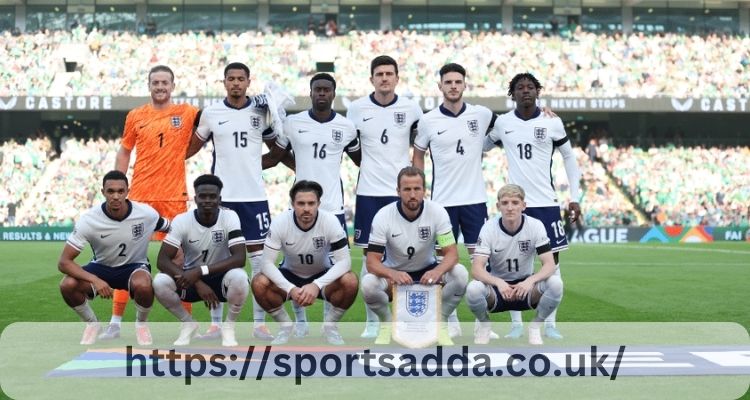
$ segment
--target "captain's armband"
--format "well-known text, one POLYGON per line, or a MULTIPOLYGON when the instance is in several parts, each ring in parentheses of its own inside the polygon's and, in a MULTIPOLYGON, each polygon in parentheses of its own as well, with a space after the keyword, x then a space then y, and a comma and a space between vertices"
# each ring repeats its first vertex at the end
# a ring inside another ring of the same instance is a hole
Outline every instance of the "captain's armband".
POLYGON ((439 247, 443 248, 456 244, 456 242, 452 232, 448 232, 437 236, 437 243, 439 247))

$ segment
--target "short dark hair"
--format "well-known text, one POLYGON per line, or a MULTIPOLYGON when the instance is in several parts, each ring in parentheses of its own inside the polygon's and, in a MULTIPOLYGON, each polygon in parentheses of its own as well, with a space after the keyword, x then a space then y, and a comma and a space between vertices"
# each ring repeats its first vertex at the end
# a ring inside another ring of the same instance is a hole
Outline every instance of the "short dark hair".
POLYGON ((381 55, 374 58, 371 62, 371 76, 373 76, 375 68, 385 65, 391 65, 394 67, 396 75, 398 75, 398 66, 396 60, 391 57, 387 55, 381 55))
POLYGON ((459 64, 455 63, 450 63, 445 65, 440 69, 439 73, 441 80, 445 74, 452 72, 456 72, 461 74, 465 79, 466 75, 466 71, 464 67, 459 64))
POLYGON ((194 189, 198 189, 198 186, 205 185, 212 185, 216 186, 220 191, 223 187, 223 184, 219 177, 215 175, 209 174, 205 174, 196 178, 193 184, 194 189))
POLYGON ((300 180, 295 183, 289 192, 291 201, 294 202, 297 193, 302 192, 312 192, 316 194, 318 200, 322 199, 323 190, 320 184, 314 181, 306 180, 300 180))
POLYGON ((243 63, 237 62, 232 62, 225 67, 224 72, 224 77, 226 77, 229 70, 243 70, 248 78, 250 74, 249 67, 243 63))
POLYGON ((534 75, 528 72, 520 73, 514 76, 509 84, 508 92, 508 96, 512 96, 515 87, 521 79, 527 79, 531 81, 539 92, 543 87, 534 75))
POLYGON ((398 174, 397 179, 397 187, 401 188, 400 187, 400 181, 403 176, 420 176, 422 180, 424 189, 426 187, 425 176, 424 172, 419 168, 412 166, 408 166, 401 169, 398 174))
POLYGON ((170 74, 171 80, 173 83, 174 81, 174 74, 171 68, 165 65, 157 65, 153 67, 152 67, 149 72, 148 77, 149 82, 150 82, 150 78, 153 73, 160 72, 166 72, 170 74))
POLYGON ((108 180, 121 180, 125 181, 127 187, 129 184, 126 174, 118 170, 111 170, 104 175, 102 182, 102 186, 104 186, 108 180))
POLYGON ((336 87, 336 82, 332 75, 331 75, 327 73, 318 73, 311 78, 310 83, 310 89, 312 89, 313 83, 318 80, 325 80, 329 81, 333 84, 333 88, 335 91, 336 87))

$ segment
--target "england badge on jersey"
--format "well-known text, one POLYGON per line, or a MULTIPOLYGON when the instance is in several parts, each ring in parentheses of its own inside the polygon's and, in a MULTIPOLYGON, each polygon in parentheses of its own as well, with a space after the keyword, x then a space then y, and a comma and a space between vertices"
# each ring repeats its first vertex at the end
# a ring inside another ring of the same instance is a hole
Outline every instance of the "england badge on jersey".
POLYGON ((472 136, 474 136, 479 133, 479 127, 478 120, 468 120, 467 123, 468 128, 472 136))
POLYGON ((524 255, 528 255, 531 247, 530 240, 526 240, 522 241, 519 241, 518 244, 519 251, 524 255))
POLYGON ((313 245, 315 249, 320 249, 324 247, 325 245, 325 237, 323 236, 319 236, 317 237, 313 237, 313 245))
POLYGON ((176 128, 180 128, 182 125, 182 120, 181 116, 172 116, 171 118, 171 122, 172 126, 176 128))
POLYGON ((133 240, 137 240, 144 236, 144 224, 142 223, 131 225, 132 237, 133 240))
POLYGON ((212 231, 212 241, 215 243, 219 243, 223 242, 224 238, 224 231, 222 230, 214 230, 216 231, 212 231))
POLYGON ((404 112, 394 112, 394 123, 398 126, 404 126, 406 121, 406 113, 404 112))
POLYGON ((429 239, 431 235, 431 228, 428 226, 421 226, 419 227, 418 228, 418 235, 420 240, 424 241, 429 239))
POLYGON ((411 285, 394 285, 393 309, 393 339, 402 345, 411 348, 424 348, 437 342, 438 336, 440 304, 442 285, 428 285, 415 284, 411 285))
POLYGON ((251 127, 254 129, 259 129, 261 121, 260 122, 260 117, 256 116, 252 116, 251 119, 251 127))
POLYGON ((545 141, 547 136, 546 131, 547 129, 543 127, 535 127, 534 130, 534 139, 538 142, 543 142, 545 141))
POLYGON ((332 131, 332 140, 336 143, 341 143, 343 139, 343 132, 342 130, 334 129, 332 131))

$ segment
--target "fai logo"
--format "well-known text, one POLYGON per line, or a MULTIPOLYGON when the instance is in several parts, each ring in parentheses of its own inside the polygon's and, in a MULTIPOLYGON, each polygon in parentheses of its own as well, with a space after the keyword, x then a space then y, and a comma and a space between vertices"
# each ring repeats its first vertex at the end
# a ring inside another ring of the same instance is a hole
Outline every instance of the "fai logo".
POLYGON ((319 249, 323 248, 325 245, 325 237, 323 236, 319 236, 317 237, 313 237, 313 245, 316 250, 319 249))
POLYGON ((134 240, 138 240, 143 237, 144 233, 144 225, 143 223, 139 223, 131 226, 132 235, 132 239, 134 240))
POLYGON ((535 127, 534 130, 534 139, 538 142, 543 142, 545 141, 547 137, 547 132, 546 134, 547 129, 542 127, 535 127))
POLYGON ((176 128, 180 128, 182 125, 182 120, 181 116, 172 116, 171 118, 171 122, 172 126, 176 128))
POLYGON ((333 129, 332 132, 332 138, 335 143, 341 143, 343 139, 343 131, 335 129, 333 129))
POLYGON ((519 251, 520 251, 522 255, 528 255, 530 251, 531 246, 530 245, 530 240, 526 240, 524 241, 519 241, 518 244, 519 251))
POLYGON ((251 119, 251 127, 254 129, 259 129, 261 124, 260 117, 256 116, 252 116, 251 119))
POLYGON ((677 111, 683 112, 688 111, 692 108, 693 103, 693 99, 691 98, 687 99, 683 102, 680 102, 680 100, 675 98, 671 98, 671 104, 673 108, 677 111))
POLYGON ((469 130, 473 137, 475 135, 479 132, 479 129, 478 120, 470 120, 466 122, 469 130))
POLYGON ((425 314, 428 308, 428 292, 423 290, 421 291, 417 291, 407 290, 406 307, 409 314, 415 317, 419 317, 425 314))
POLYGON ((212 231, 212 241, 215 243, 222 243, 224 240, 224 232, 221 230, 214 230, 216 231, 212 231))
POLYGON ((17 97, 11 97, 6 103, 1 97, 0 100, 0 109, 7 110, 13 109, 16 105, 18 100, 17 97))
POLYGON ((428 226, 421 226, 419 227, 418 228, 418 235, 420 240, 425 241, 431 238, 431 228, 428 226))
POLYGON ((394 123, 398 126, 404 126, 406 121, 406 113, 404 112, 394 112, 394 123))

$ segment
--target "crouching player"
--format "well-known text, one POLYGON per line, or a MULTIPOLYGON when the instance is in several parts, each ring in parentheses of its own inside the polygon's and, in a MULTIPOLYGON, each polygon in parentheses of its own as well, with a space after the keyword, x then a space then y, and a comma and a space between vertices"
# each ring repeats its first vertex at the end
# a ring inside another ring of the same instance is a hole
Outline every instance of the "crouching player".
POLYGON ((480 233, 472 264, 472 274, 474 279, 467 287, 466 298, 470 308, 480 322, 480 326, 475 336, 475 344, 488 344, 490 334, 490 322, 489 313, 517 310, 536 309, 537 313, 529 328, 529 343, 535 345, 543 344, 540 329, 540 325, 549 314, 557 308, 562 298, 562 282, 559 275, 555 275, 555 265, 546 231, 542 223, 536 219, 523 214, 525 207, 525 192, 519 185, 510 184, 502 187, 498 193, 498 208, 502 214, 485 223, 480 233), (542 265, 541 269, 535 274, 533 265, 535 253, 539 255, 542 265), (489 273, 486 266, 489 259, 489 273))
POLYGON ((262 271, 253 278, 252 286, 255 299, 282 327, 271 344, 277 345, 287 343, 292 332, 292 322, 283 305, 290 298, 303 307, 311 306, 317 299, 328 301, 332 307, 324 314, 323 335, 329 344, 343 346, 344 342, 338 330, 337 323, 354 302, 358 288, 357 278, 351 271, 350 251, 346 233, 336 215, 319 208, 323 190, 317 182, 300 180, 289 190, 293 208, 273 218, 264 246, 262 271), (279 252, 283 253, 284 259, 279 269, 275 264, 279 252))
POLYGON ((222 346, 237 346, 235 335, 235 323, 249 292, 249 279, 243 268, 245 263, 245 240, 241 230, 239 218, 234 211, 220 207, 222 183, 218 177, 213 175, 201 175, 194 182, 196 209, 178 215, 174 220, 171 231, 162 244, 158 257, 157 266, 161 272, 154 279, 153 285, 157 300, 183 323, 174 346, 187 346, 198 325, 181 305, 181 300, 192 303, 202 301, 211 309, 218 307, 220 302, 228 302, 229 310, 221 331, 222 346), (184 266, 175 264, 173 260, 179 248, 184 250, 184 266))

